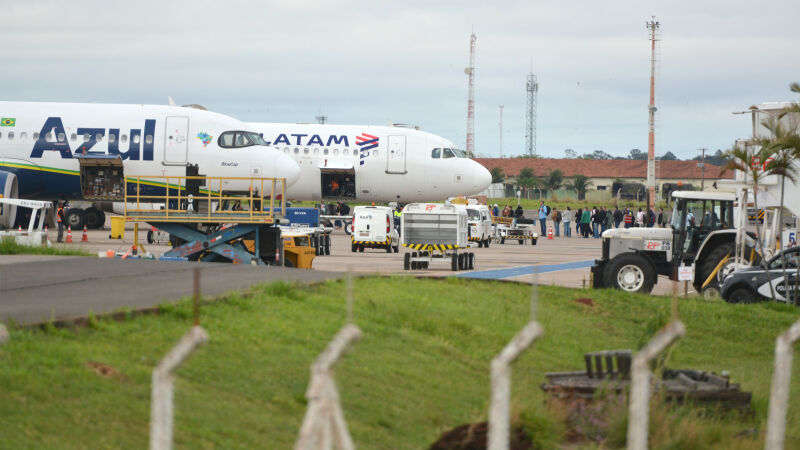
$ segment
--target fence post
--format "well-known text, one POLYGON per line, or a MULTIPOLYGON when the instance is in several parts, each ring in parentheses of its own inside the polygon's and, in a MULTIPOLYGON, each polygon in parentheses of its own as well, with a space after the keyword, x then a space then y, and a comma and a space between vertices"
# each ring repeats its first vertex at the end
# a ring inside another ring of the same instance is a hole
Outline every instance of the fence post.
POLYGON ((544 330, 538 322, 530 321, 506 346, 491 362, 491 398, 489 414, 487 450, 499 450, 508 449, 509 443, 509 428, 511 377, 511 370, 510 366, 535 340, 543 335, 544 330))
POLYGON ((207 342, 209 336, 201 326, 193 326, 187 334, 183 336, 176 346, 163 358, 154 370, 152 375, 151 398, 150 443, 150 450, 166 450, 172 448, 173 425, 173 395, 174 381, 173 372, 178 367, 195 351, 197 347, 207 342))
POLYGON ((633 358, 628 420, 627 441, 627 449, 632 450, 642 450, 647 449, 649 420, 649 403, 651 391, 651 380, 652 374, 650 370, 649 363, 675 341, 685 335, 686 331, 684 324, 680 320, 675 320, 659 331, 633 358))
POLYGON ((347 427, 341 407, 338 394, 333 376, 333 367, 354 343, 361 338, 362 332, 356 325, 349 323, 342 328, 334 337, 323 352, 317 357, 311 367, 311 378, 306 394, 308 406, 294 450, 330 449, 335 446, 343 450, 351 450, 355 448, 347 427))
POLYGON ((778 336, 776 340, 774 369, 768 414, 765 450, 779 450, 784 448, 786 420, 788 406, 793 355, 793 345, 800 337, 800 319, 785 332, 778 336))
POLYGON ((1 346, 8 342, 10 336, 4 324, 0 322, 0 346, 1 346))

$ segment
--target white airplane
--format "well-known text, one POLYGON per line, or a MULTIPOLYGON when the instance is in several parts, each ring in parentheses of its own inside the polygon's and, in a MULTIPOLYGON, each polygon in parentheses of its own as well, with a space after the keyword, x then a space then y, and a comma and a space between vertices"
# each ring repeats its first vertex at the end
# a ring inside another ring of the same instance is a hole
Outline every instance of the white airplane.
POLYGON ((486 189, 491 182, 491 173, 480 164, 468 158, 451 142, 441 137, 406 126, 371 126, 259 123, 248 123, 249 127, 261 134, 266 142, 290 156, 301 166, 300 180, 287 190, 287 197, 305 200, 353 200, 365 202, 382 202, 393 201, 408 202, 441 200, 454 196, 475 194, 486 189))
MULTIPOLYGON (((287 188, 299 179, 300 171, 298 164, 285 154, 266 145, 262 138, 245 124, 231 117, 195 108, 172 106, 18 102, 0 102, 0 193, 3 197, 48 200, 90 199, 80 175, 91 159, 120 157, 124 178, 142 177, 154 192, 164 193, 166 182, 157 176, 185 176, 196 169, 194 173, 214 177, 269 177, 286 178, 287 188)), ((101 227, 105 219, 103 210, 110 211, 113 206, 110 201, 96 204, 86 210, 71 208, 68 223, 82 228, 84 220, 101 227)), ((248 192, 251 180, 231 180, 223 185, 226 190, 248 192)), ((15 208, 8 207, 0 211, 0 225, 14 226, 15 208)))

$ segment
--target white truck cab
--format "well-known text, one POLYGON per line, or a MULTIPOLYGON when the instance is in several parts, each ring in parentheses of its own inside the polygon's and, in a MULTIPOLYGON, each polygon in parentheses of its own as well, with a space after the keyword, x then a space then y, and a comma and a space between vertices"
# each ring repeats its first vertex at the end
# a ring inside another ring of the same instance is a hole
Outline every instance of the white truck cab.
POLYGON ((469 231, 469 241, 478 243, 478 247, 489 247, 489 243, 492 235, 492 219, 491 214, 487 206, 483 205, 466 205, 469 231))
POLYGON ((358 251, 363 252, 365 248, 374 248, 385 249, 387 253, 398 252, 400 243, 398 232, 394 227, 393 209, 389 207, 379 206, 358 206, 353 208, 353 215, 351 241, 351 251, 354 252, 358 251))

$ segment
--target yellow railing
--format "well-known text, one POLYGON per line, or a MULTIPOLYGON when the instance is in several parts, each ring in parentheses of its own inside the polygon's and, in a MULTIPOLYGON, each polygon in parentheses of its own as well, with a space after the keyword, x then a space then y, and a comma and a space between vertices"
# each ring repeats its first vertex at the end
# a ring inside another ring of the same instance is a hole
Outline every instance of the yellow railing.
POLYGON ((202 176, 141 176, 125 178, 125 218, 129 221, 148 221, 210 223, 274 223, 274 212, 277 205, 285 215, 285 178, 208 177, 202 176), (189 196, 186 188, 187 181, 200 181, 200 194, 189 196), (248 186, 246 194, 241 188, 238 192, 225 185, 233 182, 241 186, 248 186), (146 193, 153 190, 164 190, 163 194, 156 195, 146 193), (269 211, 263 211, 268 203, 269 211), (156 208, 153 204, 164 205, 156 208), (281 197, 276 203, 276 196, 281 197))

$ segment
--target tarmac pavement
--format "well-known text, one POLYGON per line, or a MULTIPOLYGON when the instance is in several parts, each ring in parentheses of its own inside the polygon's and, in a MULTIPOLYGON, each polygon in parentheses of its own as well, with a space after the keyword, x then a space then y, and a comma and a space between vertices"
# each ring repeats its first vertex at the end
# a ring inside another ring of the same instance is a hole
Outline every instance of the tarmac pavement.
MULTIPOLYGON (((378 249, 367 249, 363 252, 352 252, 350 237, 341 230, 333 230, 331 255, 315 257, 312 270, 257 267, 225 264, 24 255, 0 256, 0 321, 12 318, 19 323, 34 323, 53 318, 59 319, 86 315, 90 311, 101 314, 127 307, 133 309, 151 308, 165 301, 177 299, 192 294, 193 267, 202 266, 202 293, 208 296, 219 295, 235 289, 247 289, 250 285, 278 280, 293 280, 309 282, 341 277, 347 270, 357 274, 405 275, 438 277, 451 276, 497 280, 509 280, 577 288, 590 286, 590 267, 601 252, 601 239, 573 237, 539 238, 536 246, 526 240, 522 246, 516 241, 508 241, 504 244, 492 243, 489 248, 470 249, 476 256, 476 268, 471 271, 452 272, 448 261, 434 260, 427 270, 403 271, 403 247, 398 254, 378 249)), ((54 244, 60 247, 83 250, 95 254, 111 250, 122 252, 129 250, 133 242, 133 224, 127 224, 124 240, 110 240, 108 229, 88 231, 88 242, 81 242, 82 231, 73 232, 73 244, 54 244)), ((141 225, 138 238, 146 250, 158 256, 170 249, 167 245, 146 244, 148 226, 141 225)), ((672 282, 661 276, 653 293, 666 294, 672 291, 672 282)), ((56 231, 50 230, 50 240, 55 241, 56 231)))

